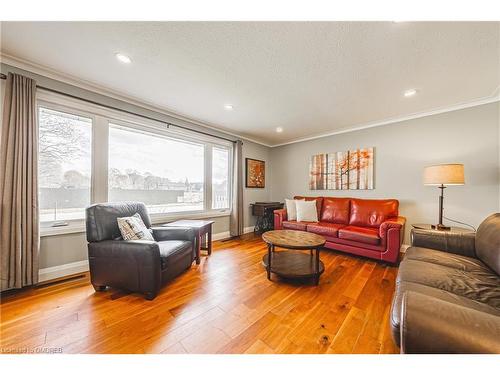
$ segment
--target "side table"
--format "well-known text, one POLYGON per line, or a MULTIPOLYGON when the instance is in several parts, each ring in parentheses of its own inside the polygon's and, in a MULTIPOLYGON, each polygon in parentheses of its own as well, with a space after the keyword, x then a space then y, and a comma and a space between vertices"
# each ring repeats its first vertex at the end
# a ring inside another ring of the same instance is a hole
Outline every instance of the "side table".
POLYGON ((211 220, 180 220, 165 224, 162 226, 179 227, 188 227, 192 228, 195 232, 195 240, 196 260, 196 264, 200 264, 201 260, 201 250, 207 250, 209 256, 211 255, 212 249, 212 224, 215 222, 211 220))

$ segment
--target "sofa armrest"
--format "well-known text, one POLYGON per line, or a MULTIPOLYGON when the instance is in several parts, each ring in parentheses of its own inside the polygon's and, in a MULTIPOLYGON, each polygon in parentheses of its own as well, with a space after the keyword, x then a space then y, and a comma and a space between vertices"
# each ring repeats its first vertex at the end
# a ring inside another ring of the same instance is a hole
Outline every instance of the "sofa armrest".
POLYGON ((195 237, 195 233, 193 229, 188 227, 152 227, 153 235, 156 241, 181 240, 189 241, 193 242, 195 237))
POLYGON ((279 230, 282 229, 282 223, 287 220, 287 213, 286 209, 277 209, 279 210, 274 210, 274 228, 275 230, 279 230))
POLYGON ((468 308, 415 292, 407 291, 403 297, 400 329, 401 349, 402 353, 500 353, 500 317, 495 315, 468 308))
POLYGON ((406 217, 398 216, 385 221, 380 225, 379 230, 379 234, 381 238, 386 238, 388 233, 390 229, 393 229, 398 230, 401 238, 399 239, 402 241, 404 233, 404 229, 406 221, 406 217))
POLYGON ((475 250, 475 233, 461 233, 445 231, 431 231, 414 228, 411 232, 411 245, 417 247, 423 247, 447 252, 470 257, 476 257, 475 250))

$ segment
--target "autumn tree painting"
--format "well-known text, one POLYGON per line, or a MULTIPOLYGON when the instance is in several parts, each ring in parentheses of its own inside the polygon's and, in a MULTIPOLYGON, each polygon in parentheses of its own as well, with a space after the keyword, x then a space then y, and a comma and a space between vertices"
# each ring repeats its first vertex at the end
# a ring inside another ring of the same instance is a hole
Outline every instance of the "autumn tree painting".
POLYGON ((309 186, 311 190, 336 190, 359 189, 373 189, 373 166, 374 148, 366 148, 354 150, 324 154, 320 154, 312 156, 310 166, 310 181, 309 186))

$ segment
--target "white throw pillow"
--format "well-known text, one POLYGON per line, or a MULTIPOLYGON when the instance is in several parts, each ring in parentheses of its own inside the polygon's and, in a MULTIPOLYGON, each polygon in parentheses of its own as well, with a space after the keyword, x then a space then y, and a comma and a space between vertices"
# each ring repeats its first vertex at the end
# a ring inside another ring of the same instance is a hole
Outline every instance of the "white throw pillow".
POLYGON ((297 200, 289 199, 285 199, 285 202, 287 214, 287 220, 297 220, 297 216, 296 203, 297 200))
POLYGON ((297 219, 297 221, 316 222, 318 222, 318 219, 316 206, 316 202, 317 201, 314 200, 310 201, 296 201, 297 219))
POLYGON ((137 213, 130 217, 123 217, 117 218, 118 227, 124 240, 128 241, 131 240, 148 240, 155 241, 150 231, 146 227, 139 213, 137 213))

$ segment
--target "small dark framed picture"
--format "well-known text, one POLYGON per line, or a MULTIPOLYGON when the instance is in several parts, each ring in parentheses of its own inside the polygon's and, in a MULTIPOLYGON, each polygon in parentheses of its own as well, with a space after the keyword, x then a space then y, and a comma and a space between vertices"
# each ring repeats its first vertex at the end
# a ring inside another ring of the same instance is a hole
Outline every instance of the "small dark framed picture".
POLYGON ((246 188, 265 188, 265 161, 248 158, 246 158, 246 188))

